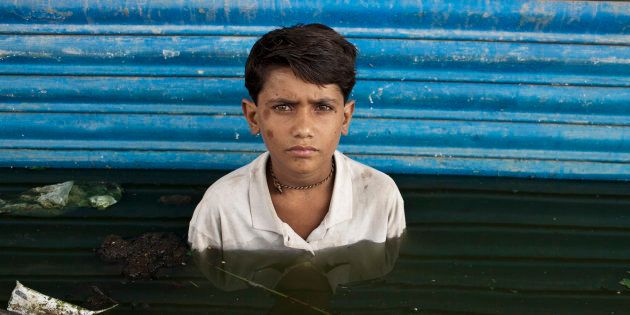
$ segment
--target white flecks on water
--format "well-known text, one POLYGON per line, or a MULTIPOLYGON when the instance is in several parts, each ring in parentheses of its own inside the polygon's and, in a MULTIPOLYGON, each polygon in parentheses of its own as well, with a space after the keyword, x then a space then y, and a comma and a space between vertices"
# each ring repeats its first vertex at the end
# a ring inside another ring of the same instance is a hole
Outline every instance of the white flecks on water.
POLYGON ((239 140, 240 136, 241 135, 237 132, 235 132, 235 140, 239 140))

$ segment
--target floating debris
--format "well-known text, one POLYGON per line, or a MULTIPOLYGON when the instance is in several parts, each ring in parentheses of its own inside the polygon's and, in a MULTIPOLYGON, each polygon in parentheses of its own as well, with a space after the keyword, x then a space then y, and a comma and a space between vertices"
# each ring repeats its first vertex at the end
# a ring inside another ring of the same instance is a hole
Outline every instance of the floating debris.
POLYGON ((123 189, 118 184, 112 183, 81 183, 74 185, 70 193, 69 199, 71 204, 76 207, 93 207, 99 209, 104 209, 120 201, 122 197, 123 189))
POLYGON ((62 183, 33 188, 20 194, 17 197, 9 199, 0 199, 0 214, 4 213, 31 216, 56 216, 78 208, 92 207, 100 210, 108 208, 119 201, 122 197, 123 190, 118 184, 110 183, 76 183, 73 181, 67 181, 62 183))
POLYGON ((95 208, 100 209, 104 209, 118 202, 117 201, 117 200, 111 196, 107 195, 101 195, 97 196, 93 196, 89 198, 90 205, 95 208))
POLYGON ((188 250, 187 243, 181 238, 172 233, 145 233, 138 237, 126 240, 117 235, 108 235, 103 242, 101 246, 97 251, 97 255, 104 261, 110 263, 119 263, 123 265, 122 274, 127 278, 131 280, 159 278, 161 272, 168 268, 172 268, 185 265, 188 257, 188 250))
POLYGON ((64 314, 77 315, 88 315, 101 313, 111 309, 117 306, 117 304, 105 309, 93 311, 84 308, 46 295, 22 285, 19 281, 16 281, 16 286, 12 293, 7 310, 20 314, 47 315, 60 315, 64 314))
POLYGON ((40 205, 45 208, 60 208, 66 206, 68 199, 69 194, 74 184, 72 181, 41 187, 37 187, 32 189, 29 193, 21 195, 21 199, 27 202, 31 202, 35 201, 40 205))

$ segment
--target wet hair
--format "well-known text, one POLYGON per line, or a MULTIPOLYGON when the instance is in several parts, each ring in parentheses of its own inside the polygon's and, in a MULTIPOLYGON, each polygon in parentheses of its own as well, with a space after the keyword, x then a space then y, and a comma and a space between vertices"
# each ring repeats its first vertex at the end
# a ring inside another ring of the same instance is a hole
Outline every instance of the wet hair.
POLYGON ((262 36, 253 46, 249 54, 245 68, 245 85, 252 100, 257 103, 257 98, 264 85, 265 79, 270 71, 279 67, 289 67, 297 77, 306 82, 320 85, 337 84, 346 102, 355 83, 355 63, 357 52, 356 47, 331 28, 322 24, 299 24, 294 26, 276 29, 262 36))

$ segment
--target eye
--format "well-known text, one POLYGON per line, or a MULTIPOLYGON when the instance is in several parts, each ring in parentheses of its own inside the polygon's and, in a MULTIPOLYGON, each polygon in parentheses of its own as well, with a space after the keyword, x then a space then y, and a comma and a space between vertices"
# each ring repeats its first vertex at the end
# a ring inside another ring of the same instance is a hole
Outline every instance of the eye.
POLYGON ((316 110, 319 111, 334 111, 334 107, 330 105, 326 104, 319 104, 316 106, 316 110))
POLYGON ((284 112, 290 111, 292 110, 292 106, 288 104, 277 104, 279 105, 275 105, 272 107, 275 111, 284 112))

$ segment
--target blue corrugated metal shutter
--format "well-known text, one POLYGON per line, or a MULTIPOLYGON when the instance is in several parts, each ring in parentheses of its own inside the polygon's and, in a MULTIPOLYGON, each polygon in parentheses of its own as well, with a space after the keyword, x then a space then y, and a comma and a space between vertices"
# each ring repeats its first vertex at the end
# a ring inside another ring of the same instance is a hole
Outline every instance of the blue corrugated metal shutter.
POLYGON ((261 140, 250 135, 240 113, 240 99, 247 95, 242 83, 243 65, 249 49, 258 36, 277 26, 320 21, 337 29, 359 47, 358 82, 353 94, 358 106, 349 137, 343 138, 340 149, 363 162, 392 173, 488 175, 630 180, 630 29, 630 4, 619 2, 499 1, 393 1, 340 3, 336 1, 211 1, 7 1, 0 3, 0 167, 154 168, 159 169, 233 169, 248 162, 264 149, 261 140))

